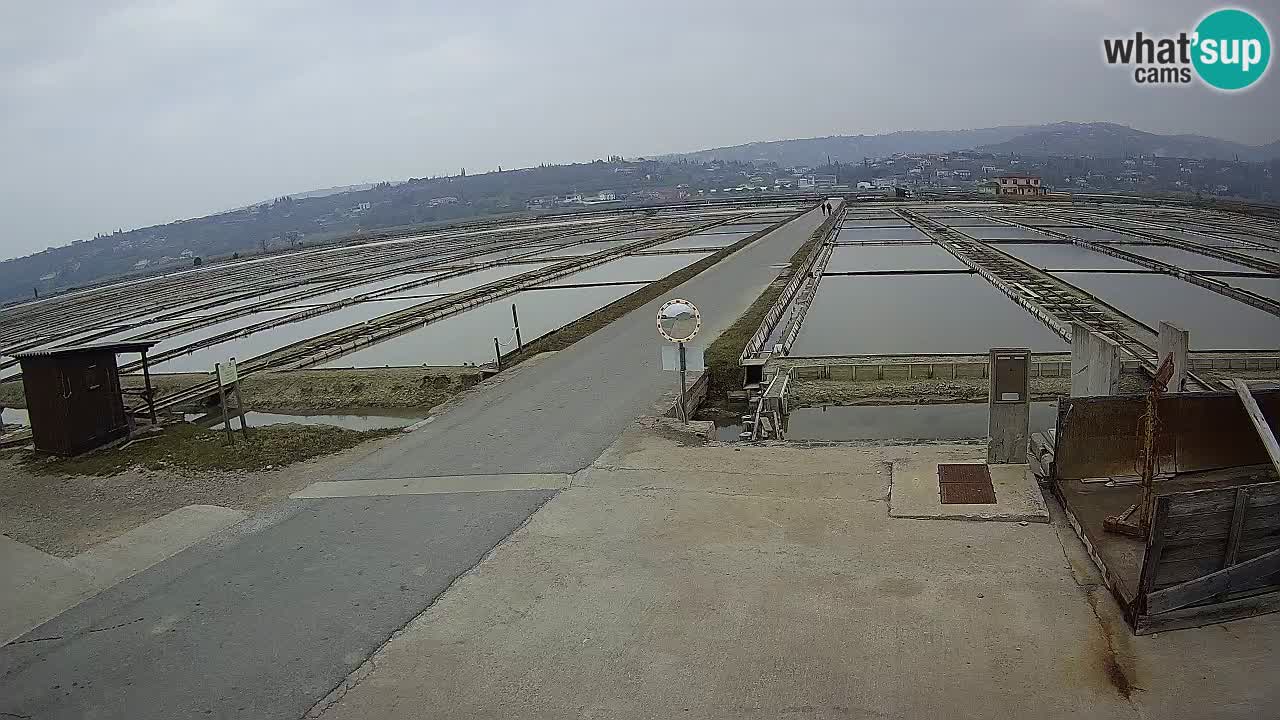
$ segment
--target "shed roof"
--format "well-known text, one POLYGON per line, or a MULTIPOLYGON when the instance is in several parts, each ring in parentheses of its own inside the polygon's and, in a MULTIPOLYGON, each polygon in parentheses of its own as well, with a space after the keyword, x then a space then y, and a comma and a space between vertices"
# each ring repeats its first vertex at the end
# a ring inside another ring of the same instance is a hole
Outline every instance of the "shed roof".
POLYGON ((42 357, 57 357, 75 354, 100 352, 127 353, 142 352, 148 350, 160 341, 130 341, 110 343, 90 344, 60 347, 55 347, 32 350, 16 353, 12 356, 18 359, 42 357))

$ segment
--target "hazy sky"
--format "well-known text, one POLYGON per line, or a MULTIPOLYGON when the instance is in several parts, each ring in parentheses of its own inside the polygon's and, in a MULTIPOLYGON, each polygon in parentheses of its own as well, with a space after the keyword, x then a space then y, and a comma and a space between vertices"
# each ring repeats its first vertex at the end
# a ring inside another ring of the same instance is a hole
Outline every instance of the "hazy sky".
MULTIPOLYGON (((204 0, 136 2, 49 0, 0 3, 0 258, 18 255, 120 227, 125 229, 216 212, 289 192, 371 181, 557 162, 691 150, 755 140, 1060 121, 1114 121, 1157 132, 1196 132, 1257 144, 1280 139, 1280 84, 1275 69, 1247 94, 1221 95, 1198 86, 1138 89, 1127 72, 1102 63, 1101 37, 1188 29, 1217 4, 1176 0, 1068 0, 780 3, 775 0, 500 1, 496 2, 204 0)), ((1275 40, 1280 17, 1276 2, 1243 4, 1265 19, 1275 40)))

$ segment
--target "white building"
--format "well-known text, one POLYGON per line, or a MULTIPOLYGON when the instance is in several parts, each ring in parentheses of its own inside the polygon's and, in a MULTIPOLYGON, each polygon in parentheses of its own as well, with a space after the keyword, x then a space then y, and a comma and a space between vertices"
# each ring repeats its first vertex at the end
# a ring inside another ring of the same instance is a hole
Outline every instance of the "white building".
POLYGON ((1012 196, 1016 197, 1037 196, 1047 194, 1047 190, 1041 186, 1041 177, 1026 175, 1004 175, 997 178, 999 196, 1012 196))

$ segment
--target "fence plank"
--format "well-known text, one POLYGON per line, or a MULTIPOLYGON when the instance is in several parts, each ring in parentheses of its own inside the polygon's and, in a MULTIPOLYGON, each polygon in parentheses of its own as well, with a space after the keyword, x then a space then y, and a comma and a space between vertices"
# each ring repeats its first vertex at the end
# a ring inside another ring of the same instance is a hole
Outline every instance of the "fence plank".
POLYGON ((1258 405, 1248 385, 1244 380, 1237 378, 1232 381, 1234 386, 1255 429, 1275 469, 1280 473, 1280 444, 1271 430, 1267 420, 1258 405))
POLYGON ((1148 613, 1153 615, 1181 608, 1212 596, 1241 588, 1280 570, 1280 549, 1196 579, 1171 587, 1149 593, 1145 599, 1148 613))

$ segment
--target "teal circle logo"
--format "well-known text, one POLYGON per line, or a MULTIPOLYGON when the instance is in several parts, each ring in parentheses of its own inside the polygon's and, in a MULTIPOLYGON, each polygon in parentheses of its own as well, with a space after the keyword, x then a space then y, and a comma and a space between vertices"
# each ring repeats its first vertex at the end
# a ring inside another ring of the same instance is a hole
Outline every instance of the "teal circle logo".
POLYGON ((1264 24, 1252 14, 1238 9, 1222 9, 1209 14, 1196 27, 1192 61, 1202 81, 1215 88, 1228 91, 1244 89, 1258 81, 1266 71, 1271 54, 1270 37, 1264 24))

